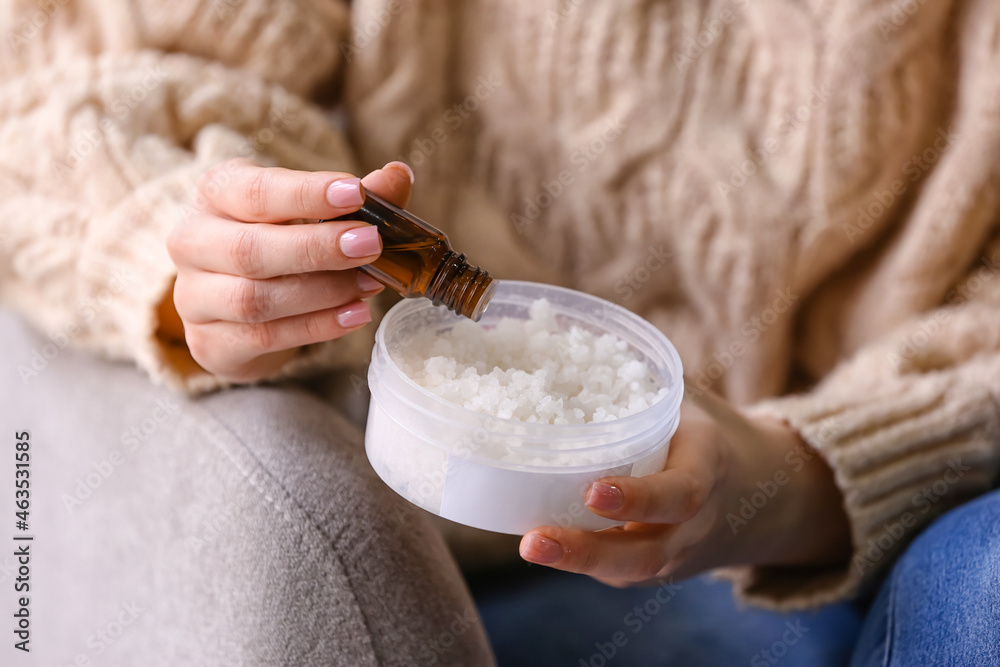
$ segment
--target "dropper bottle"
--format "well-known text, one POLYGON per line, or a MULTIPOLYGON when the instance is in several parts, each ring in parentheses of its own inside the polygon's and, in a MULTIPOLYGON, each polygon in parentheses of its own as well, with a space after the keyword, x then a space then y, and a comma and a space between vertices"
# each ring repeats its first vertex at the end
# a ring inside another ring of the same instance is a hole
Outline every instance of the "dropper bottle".
POLYGON ((359 220, 376 226, 384 247, 378 260, 359 268, 406 298, 426 297, 456 313, 475 321, 479 320, 497 289, 499 283, 485 271, 467 263, 464 255, 455 252, 445 234, 412 214, 365 190, 365 203, 359 210, 333 220, 359 220))

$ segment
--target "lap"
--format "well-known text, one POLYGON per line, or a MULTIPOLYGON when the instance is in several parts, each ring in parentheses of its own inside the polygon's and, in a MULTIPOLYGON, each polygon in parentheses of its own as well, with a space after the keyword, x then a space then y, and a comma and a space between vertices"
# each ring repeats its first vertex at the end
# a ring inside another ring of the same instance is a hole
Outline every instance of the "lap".
POLYGON ((657 588, 613 589, 584 576, 531 568, 512 574, 509 580, 473 583, 473 590, 500 666, 539 667, 669 666, 712 667, 723 665, 830 667, 847 664, 863 614, 850 602, 811 611, 786 614, 744 607, 733 598, 730 585, 704 577, 657 588))
POLYGON ((854 603, 842 603, 809 612, 786 614, 739 607, 728 585, 702 577, 668 589, 611 589, 585 577, 533 568, 521 570, 502 582, 472 586, 500 665, 594 667, 623 663, 636 667, 668 665, 700 666, 736 664, 822 667, 849 663, 853 652, 853 667, 1000 665, 1000 491, 995 491, 953 510, 936 521, 913 542, 893 568, 870 607, 854 603))
POLYGON ((882 587, 865 622, 852 665, 856 667, 902 667, 912 665, 969 666, 1000 665, 1000 491, 994 491, 961 506, 942 516, 917 537, 895 564, 882 587))

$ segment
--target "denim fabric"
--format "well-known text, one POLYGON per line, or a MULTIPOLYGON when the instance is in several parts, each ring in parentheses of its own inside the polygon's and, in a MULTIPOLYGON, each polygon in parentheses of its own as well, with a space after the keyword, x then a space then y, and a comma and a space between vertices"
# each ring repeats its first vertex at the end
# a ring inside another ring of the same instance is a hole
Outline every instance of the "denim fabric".
POLYGON ((658 666, 709 667, 744 665, 751 667, 844 667, 848 662, 864 613, 848 602, 809 612, 784 614, 737 606, 728 583, 702 578, 685 581, 674 587, 612 589, 585 577, 533 568, 499 581, 473 581, 473 591, 500 667, 646 667, 658 666))
POLYGON ((728 585, 702 578, 659 589, 613 589, 581 576, 528 568, 501 580, 473 582, 473 591, 501 667, 651 667, 655 666, 706 667, 750 666, 820 667, 850 664, 854 667, 1000 667, 1000 491, 994 491, 940 517, 912 543, 889 573, 868 610, 861 604, 843 603, 806 613, 782 614, 737 606, 728 585))
POLYGON ((864 625, 851 667, 907 667, 927 665, 947 667, 1000 665, 1000 491, 995 491, 945 514, 919 536, 895 565, 873 604, 864 625))

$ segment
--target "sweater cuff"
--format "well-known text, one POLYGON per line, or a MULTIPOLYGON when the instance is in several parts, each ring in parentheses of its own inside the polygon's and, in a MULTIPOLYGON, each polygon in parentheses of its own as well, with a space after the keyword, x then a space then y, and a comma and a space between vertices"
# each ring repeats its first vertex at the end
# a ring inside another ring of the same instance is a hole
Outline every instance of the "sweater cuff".
POLYGON ((868 395, 858 396, 826 386, 814 393, 766 401, 747 409, 750 415, 781 419, 793 427, 833 470, 851 527, 853 551, 849 562, 824 568, 748 567, 724 569, 717 574, 733 581, 738 596, 753 604, 777 609, 795 609, 833 602, 867 592, 913 537, 936 516, 990 488, 996 473, 994 447, 998 429, 997 406, 990 392, 977 384, 963 384, 947 373, 898 378, 868 395))

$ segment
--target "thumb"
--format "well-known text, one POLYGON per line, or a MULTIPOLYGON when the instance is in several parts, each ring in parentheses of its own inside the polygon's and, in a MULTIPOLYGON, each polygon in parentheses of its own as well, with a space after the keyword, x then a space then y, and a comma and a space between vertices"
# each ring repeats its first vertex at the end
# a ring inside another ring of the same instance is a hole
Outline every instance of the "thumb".
POLYGON ((385 199, 391 203, 401 208, 405 208, 409 201, 414 178, 414 174, 409 166, 402 162, 390 162, 383 167, 370 173, 361 180, 364 188, 385 199))
POLYGON ((588 509, 601 516, 621 521, 651 524, 678 524, 693 518, 703 506, 711 487, 707 481, 691 471, 682 469, 672 469, 643 477, 626 477, 606 478, 593 483, 588 491, 585 502, 588 509))
POLYGON ((665 470, 641 477, 611 477, 598 480, 588 489, 585 504, 593 513, 617 520, 655 524, 677 524, 693 518, 701 509, 718 482, 718 457, 715 453, 714 430, 710 423, 696 420, 682 421, 683 426, 672 440, 665 470))

